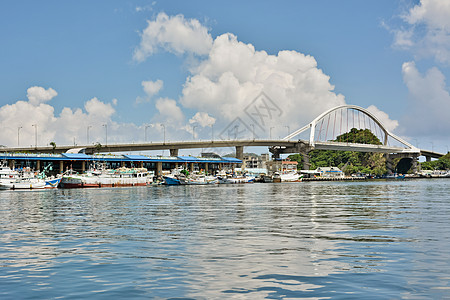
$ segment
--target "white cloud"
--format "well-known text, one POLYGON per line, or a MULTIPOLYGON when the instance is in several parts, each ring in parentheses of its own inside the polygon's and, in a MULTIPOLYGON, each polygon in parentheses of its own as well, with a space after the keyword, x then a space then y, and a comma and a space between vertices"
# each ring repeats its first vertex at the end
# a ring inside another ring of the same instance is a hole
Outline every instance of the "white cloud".
POLYGON ((184 121, 184 114, 179 106, 178 106, 176 101, 172 99, 166 98, 159 98, 156 102, 156 107, 159 113, 159 117, 161 117, 166 121, 167 125, 172 126, 178 125, 182 122, 184 121))
POLYGON ((375 105, 371 105, 366 109, 370 112, 377 118, 388 131, 392 132, 397 128, 399 124, 397 120, 391 120, 388 114, 378 109, 375 105))
POLYGON ((411 51, 418 57, 434 57, 438 62, 450 64, 450 1, 446 0, 421 0, 420 3, 411 8, 402 18, 405 22, 401 28, 391 30, 394 34, 394 45, 411 51))
POLYGON ((155 81, 142 81, 142 83, 141 83, 145 93, 146 93, 146 97, 137 97, 136 99, 136 103, 149 102, 153 96, 157 95, 159 93, 163 86, 163 81, 161 80, 157 80, 155 81))
POLYGON ((148 21, 148 25, 141 34, 141 43, 135 50, 133 57, 136 61, 141 62, 154 53, 161 49, 178 55, 188 53, 199 55, 204 55, 208 53, 212 43, 212 38, 207 28, 200 24, 199 20, 193 19, 185 19, 183 15, 169 16, 164 13, 159 13, 154 21, 148 21))
MULTIPOLYGON (((104 103, 100 101, 95 97, 85 103, 85 109, 88 114, 89 115, 96 118, 100 121, 108 121, 115 112, 115 109, 113 108, 111 104, 104 103)), ((114 102, 117 102, 117 98, 116 101, 114 102)))
POLYGON ((38 145, 46 145, 53 141, 58 145, 69 145, 75 143, 83 145, 87 142, 87 127, 90 127, 90 143, 97 141, 103 144, 106 138, 104 124, 108 125, 108 142, 129 142, 132 140, 143 140, 144 136, 140 136, 139 133, 144 131, 141 127, 134 124, 122 123, 113 122, 112 117, 115 113, 114 105, 117 103, 117 99, 113 99, 111 103, 106 103, 101 101, 95 97, 86 102, 83 109, 64 107, 58 116, 55 112, 54 107, 42 101, 48 101, 58 94, 52 89, 45 90, 43 87, 32 87, 27 90, 29 101, 20 101, 0 107, 0 125, 2 129, 0 133, 1 144, 9 146, 17 146, 19 141, 19 146, 34 146, 37 132, 37 141, 38 145))
POLYGON ((34 86, 27 89, 27 97, 32 105, 37 105, 41 103, 46 102, 57 96, 57 92, 54 89, 50 88, 46 89, 42 87, 34 86))
POLYGON ((425 74, 421 74, 417 68, 414 62, 407 62, 402 65, 403 79, 408 88, 411 99, 410 103, 406 109, 406 116, 404 121, 402 121, 403 127, 406 128, 406 133, 410 135, 431 137, 432 136, 444 136, 450 139, 450 118, 449 114, 450 110, 450 95, 445 82, 446 78, 438 69, 434 67, 428 70, 425 74))
MULTIPOLYGON (((325 110, 335 106, 345 104, 344 96, 333 93, 334 86, 330 84, 328 76, 318 69, 316 60, 312 57, 295 51, 281 51, 276 55, 270 55, 263 51, 257 51, 252 45, 238 41, 237 37, 229 33, 216 37, 207 59, 201 61, 199 65, 191 70, 192 76, 187 78, 180 101, 184 107, 207 112, 218 119, 223 126, 237 117, 245 118, 245 110, 261 92, 265 92, 270 98, 282 110, 282 117, 267 119, 262 134, 269 135, 269 128, 273 127, 274 136, 285 135, 285 126, 290 126, 291 129, 305 125, 325 110)), ((248 121, 248 126, 253 121, 248 121)))
POLYGON ((214 125, 214 124, 216 121, 216 119, 215 118, 210 116, 205 112, 197 112, 189 121, 190 124, 198 124, 203 127, 214 125))
MULTIPOLYGON (((134 59, 141 62, 160 49, 176 54, 190 53, 203 55, 190 68, 190 74, 186 79, 179 101, 180 107, 174 99, 161 98, 155 102, 159 113, 153 120, 167 124, 184 120, 183 110, 187 109, 197 112, 189 122, 179 127, 192 134, 192 125, 196 123, 204 127, 214 122, 217 131, 224 129, 238 117, 242 127, 248 131, 252 127, 252 133, 259 137, 267 137, 273 133, 273 137, 285 136, 287 127, 291 132, 305 125, 325 110, 346 103, 343 95, 335 93, 329 77, 319 68, 314 57, 294 51, 281 51, 276 54, 256 50, 252 44, 239 41, 235 35, 228 33, 218 36, 213 40, 207 29, 198 20, 192 19, 186 20, 183 15, 169 16, 161 12, 143 31, 140 46, 135 50, 134 59), (262 92, 269 97, 268 101, 278 109, 277 113, 260 107, 261 103, 257 103, 257 98, 262 92), (257 116, 249 114, 250 108, 257 112, 257 116), (263 124, 257 122, 265 117, 263 124)), ((160 91, 152 81, 148 86, 148 95, 153 95, 160 91)), ((385 115, 385 120, 393 129, 396 123, 385 115)), ((136 101, 144 101, 139 97, 136 101)), ((376 109, 377 113, 383 113, 376 109)))

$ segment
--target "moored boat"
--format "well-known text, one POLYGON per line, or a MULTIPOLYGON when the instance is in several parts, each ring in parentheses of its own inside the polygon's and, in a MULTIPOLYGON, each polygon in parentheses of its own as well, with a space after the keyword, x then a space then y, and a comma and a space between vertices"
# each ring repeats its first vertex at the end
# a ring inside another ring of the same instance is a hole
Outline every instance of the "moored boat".
POLYGON ((218 182, 221 184, 235 184, 248 183, 252 183, 255 181, 255 177, 251 176, 219 176, 218 178, 218 182))
POLYGON ((120 169, 108 170, 91 170, 83 174, 64 174, 59 185, 62 188, 78 188, 101 187, 114 187, 137 186, 145 186, 151 183, 153 180, 146 168, 118 168, 120 169))
POLYGON ((5 190, 22 190, 27 189, 25 190, 34 189, 44 189, 46 184, 45 180, 37 178, 18 178, 9 182, 4 182, 0 183, 0 189, 5 190))
POLYGON ((295 171, 291 172, 288 172, 280 174, 281 183, 282 182, 297 182, 301 181, 301 175, 300 175, 295 171))

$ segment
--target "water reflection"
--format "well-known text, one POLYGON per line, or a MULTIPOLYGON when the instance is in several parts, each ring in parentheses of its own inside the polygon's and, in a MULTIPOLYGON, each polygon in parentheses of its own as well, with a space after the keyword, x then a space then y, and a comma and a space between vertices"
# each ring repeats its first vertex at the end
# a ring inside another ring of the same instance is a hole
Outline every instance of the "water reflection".
POLYGON ((229 186, 194 186, 104 189, 59 190, 36 192, 0 192, 0 252, 1 258, 0 289, 2 298, 16 298, 20 289, 28 297, 89 297, 106 296, 146 298, 151 297, 169 298, 173 297, 212 298, 234 297, 251 298, 284 298, 369 296, 388 297, 419 295, 444 295, 450 276, 447 272, 449 257, 447 249, 450 244, 449 224, 448 181, 404 181, 400 182, 351 182, 235 185, 229 186))

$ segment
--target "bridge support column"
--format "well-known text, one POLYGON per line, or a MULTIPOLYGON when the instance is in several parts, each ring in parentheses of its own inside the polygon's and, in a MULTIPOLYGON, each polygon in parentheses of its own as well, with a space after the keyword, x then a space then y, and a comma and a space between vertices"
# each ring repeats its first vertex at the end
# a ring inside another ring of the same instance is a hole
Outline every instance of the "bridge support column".
POLYGON ((431 156, 426 156, 426 162, 431 162, 431 156))
POLYGON ((157 176, 161 176, 162 174, 162 162, 156 162, 156 174, 157 176))
POLYGON ((418 173, 420 170, 419 171, 420 165, 418 160, 418 156, 417 155, 413 155, 415 156, 412 156, 412 164, 411 169, 414 174, 418 173))
POLYGON ((208 165, 208 164, 206 161, 205 166, 205 172, 207 175, 208 172, 208 168, 209 170, 208 165))
POLYGON ((173 157, 177 157, 178 155, 179 149, 170 149, 170 156, 173 157))
POLYGON ((391 156, 389 155, 391 154, 385 154, 386 161, 386 165, 387 173, 388 175, 392 175, 394 172, 393 160, 391 156))
POLYGON ((242 146, 238 146, 234 147, 236 148, 236 153, 235 157, 240 160, 242 161, 241 168, 243 169, 245 168, 245 164, 243 160, 244 156, 244 147, 242 146))
POLYGON ((15 169, 14 165, 15 167, 15 160, 10 160, 9 162, 9 166, 11 169, 15 169))
POLYGON ((36 162, 36 171, 39 172, 40 172, 40 162, 38 159, 36 162))
POLYGON ((310 159, 309 154, 308 152, 303 152, 305 153, 300 153, 302 156, 303 169, 308 170, 309 170, 311 165, 310 163, 310 159))
POLYGON ((86 169, 86 162, 84 161, 82 161, 82 167, 81 165, 82 169, 83 174, 84 173, 86 169))

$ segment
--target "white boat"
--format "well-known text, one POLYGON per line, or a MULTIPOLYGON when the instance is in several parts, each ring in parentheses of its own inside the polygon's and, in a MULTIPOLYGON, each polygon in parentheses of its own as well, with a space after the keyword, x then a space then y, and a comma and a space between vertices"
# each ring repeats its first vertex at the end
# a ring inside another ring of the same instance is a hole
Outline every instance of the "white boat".
POLYGON ((255 177, 253 176, 228 176, 224 177, 220 176, 218 178, 219 183, 222 184, 231 184, 248 183, 252 183, 255 181, 255 177))
POLYGON ((46 185, 46 183, 44 179, 34 178, 18 178, 9 182, 4 182, 0 183, 0 189, 4 190, 8 190, 39 189, 44 189, 46 185))
POLYGON ((295 171, 291 171, 293 172, 288 172, 280 174, 281 182, 296 182, 301 181, 301 175, 300 175, 295 171))
POLYGON ((204 174, 201 174, 197 175, 192 175, 187 178, 186 183, 186 184, 191 185, 198 185, 215 184, 219 183, 219 179, 218 181, 217 177, 204 175, 202 175, 204 174))
POLYGON ((0 167, 0 184, 4 183, 8 183, 14 181, 19 178, 19 174, 17 170, 14 170, 4 164, 1 164, 0 167))
POLYGON ((45 180, 37 176, 37 174, 32 172, 29 168, 25 168, 19 171, 10 168, 3 163, 0 167, 0 189, 3 190, 34 189, 41 189, 45 188, 46 184, 45 180))
POLYGON ((153 178, 145 168, 126 168, 122 167, 114 170, 91 170, 83 174, 67 174, 63 175, 60 184, 59 184, 61 188, 77 188, 100 187, 113 187, 136 186, 145 186, 152 183, 153 178))

